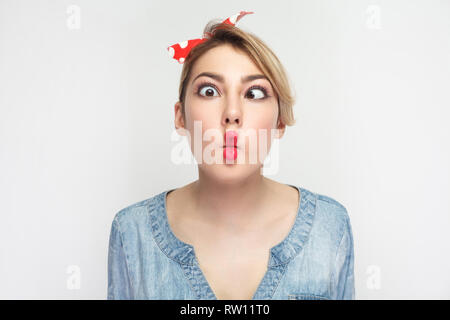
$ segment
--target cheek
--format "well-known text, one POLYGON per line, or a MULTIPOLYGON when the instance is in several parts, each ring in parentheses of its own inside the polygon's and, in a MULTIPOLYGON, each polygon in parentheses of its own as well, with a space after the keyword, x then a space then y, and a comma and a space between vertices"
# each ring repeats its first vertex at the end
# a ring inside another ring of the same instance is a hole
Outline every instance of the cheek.
POLYGON ((198 160, 201 155, 199 152, 204 149, 211 143, 217 143, 221 144, 222 140, 220 118, 217 113, 217 109, 212 108, 205 105, 196 104, 195 106, 186 107, 186 127, 190 135, 190 146, 193 153, 197 160, 198 160), (209 130, 208 134, 204 133, 209 130))
POLYGON ((276 128, 278 111, 277 106, 271 106, 261 110, 256 110, 250 114, 248 116, 247 120, 244 125, 246 128, 254 130, 256 134, 257 138, 256 143, 251 143, 247 137, 246 141, 247 147, 247 152, 250 154, 255 153, 253 154, 259 155, 259 152, 266 151, 262 154, 267 154, 270 150, 273 138, 276 133, 272 130, 276 128))
POLYGON ((277 106, 272 106, 259 110, 257 110, 250 115, 249 115, 245 124, 245 127, 252 128, 256 130, 263 130, 267 132, 268 136, 271 134, 271 129, 276 129, 278 111, 277 106))
POLYGON ((194 130, 194 123, 201 123, 202 127, 202 132, 209 128, 219 128, 220 123, 218 121, 217 113, 213 108, 203 105, 196 105, 194 106, 186 106, 186 127, 190 130, 194 130))

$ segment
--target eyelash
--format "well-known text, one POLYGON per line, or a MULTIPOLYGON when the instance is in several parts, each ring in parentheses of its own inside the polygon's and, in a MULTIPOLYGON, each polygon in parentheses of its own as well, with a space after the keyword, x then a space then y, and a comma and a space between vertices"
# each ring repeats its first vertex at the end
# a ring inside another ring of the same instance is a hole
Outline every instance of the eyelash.
MULTIPOLYGON (((201 97, 206 98, 213 98, 211 97, 204 96, 200 94, 201 89, 206 86, 209 86, 213 87, 216 91, 219 91, 214 84, 213 84, 209 82, 205 81, 206 82, 202 82, 199 84, 197 86, 196 94, 201 97)), ((253 89, 257 89, 261 90, 264 94, 264 97, 259 99, 249 99, 252 100, 264 100, 270 97, 272 97, 268 94, 268 90, 264 87, 259 85, 252 85, 247 91, 247 92, 253 89)))

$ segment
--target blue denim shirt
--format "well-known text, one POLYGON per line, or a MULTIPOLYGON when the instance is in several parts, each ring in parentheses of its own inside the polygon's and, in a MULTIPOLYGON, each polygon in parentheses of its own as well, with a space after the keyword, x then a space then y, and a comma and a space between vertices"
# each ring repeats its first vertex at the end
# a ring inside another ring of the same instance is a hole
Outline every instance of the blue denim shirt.
MULTIPOLYGON (((174 235, 168 222, 166 207, 166 194, 176 189, 171 189, 122 209, 114 216, 109 240, 108 263, 108 299, 202 299, 217 299, 200 268, 193 246, 183 242, 174 235)), ((354 278, 354 259, 353 238, 350 220, 345 207, 332 198, 312 192, 303 188, 290 185, 300 191, 300 204, 294 224, 285 239, 270 249, 268 267, 252 299, 256 300, 271 299, 285 300, 292 299, 355 299, 354 278)))

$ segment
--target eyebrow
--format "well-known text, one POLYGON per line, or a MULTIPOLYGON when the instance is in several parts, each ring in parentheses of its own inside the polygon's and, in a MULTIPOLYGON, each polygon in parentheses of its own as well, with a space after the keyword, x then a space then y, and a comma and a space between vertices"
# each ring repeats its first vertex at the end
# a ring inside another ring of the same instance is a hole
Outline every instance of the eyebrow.
MULTIPOLYGON (((222 83, 224 83, 224 77, 218 74, 210 72, 202 72, 193 79, 192 83, 198 78, 202 76, 206 76, 214 79, 222 83)), ((252 81, 258 79, 265 79, 269 81, 269 80, 265 75, 261 74, 255 74, 253 75, 249 75, 242 77, 241 78, 241 83, 244 83, 252 81)))

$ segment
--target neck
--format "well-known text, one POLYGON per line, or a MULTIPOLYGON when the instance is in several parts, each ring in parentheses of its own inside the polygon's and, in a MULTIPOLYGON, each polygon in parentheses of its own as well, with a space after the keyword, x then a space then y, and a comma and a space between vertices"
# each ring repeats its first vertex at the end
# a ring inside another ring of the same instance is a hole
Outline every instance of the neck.
POLYGON ((245 180, 221 182, 205 175, 199 170, 199 179, 193 184, 192 191, 192 196, 194 200, 195 211, 198 218, 212 226, 228 230, 242 231, 255 228, 259 223, 263 222, 264 217, 262 215, 264 205, 263 201, 270 192, 270 180, 261 175, 257 169, 256 174, 245 178, 245 180))

